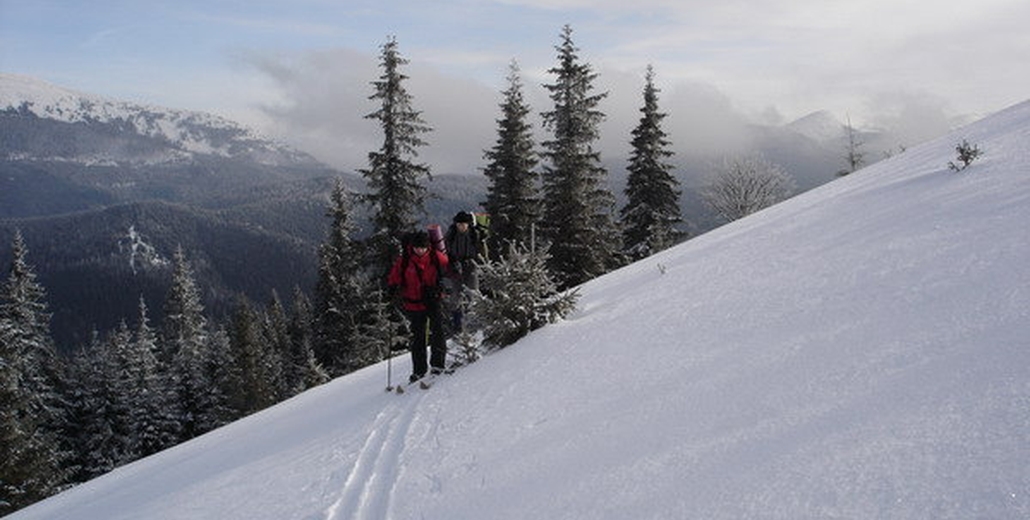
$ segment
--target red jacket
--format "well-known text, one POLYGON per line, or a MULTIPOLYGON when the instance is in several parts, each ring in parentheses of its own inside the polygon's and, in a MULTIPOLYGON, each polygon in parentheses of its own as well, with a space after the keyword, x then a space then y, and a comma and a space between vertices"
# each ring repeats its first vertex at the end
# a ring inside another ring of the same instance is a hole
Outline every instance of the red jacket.
POLYGON ((433 287, 440 291, 443 274, 448 271, 448 259, 446 255, 434 248, 430 248, 426 254, 420 256, 414 253, 409 246, 407 251, 395 261, 387 277, 387 286, 399 288, 399 294, 403 301, 403 309, 410 311, 426 311, 425 287, 433 287), (435 259, 430 255, 435 255, 435 259))

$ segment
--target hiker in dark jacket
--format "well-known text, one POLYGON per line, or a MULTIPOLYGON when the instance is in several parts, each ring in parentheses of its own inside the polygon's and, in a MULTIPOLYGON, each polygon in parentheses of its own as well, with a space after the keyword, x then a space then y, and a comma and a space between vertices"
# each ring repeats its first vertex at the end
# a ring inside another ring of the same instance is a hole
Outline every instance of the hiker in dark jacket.
POLYGON ((428 234, 424 232, 414 232, 407 236, 402 254, 394 263, 387 277, 387 285, 400 297, 402 309, 409 322, 412 336, 409 348, 411 353, 413 372, 410 378, 412 382, 421 379, 429 369, 436 375, 445 369, 446 349, 441 308, 442 288, 441 282, 448 269, 448 257, 430 246, 428 234), (428 335, 430 343, 430 356, 427 364, 426 341, 428 335))
POLYGON ((457 300, 452 311, 452 327, 455 332, 459 332, 463 329, 464 311, 467 302, 463 294, 465 290, 479 291, 479 283, 476 262, 484 260, 486 256, 485 243, 478 230, 474 225, 474 216, 470 213, 464 211, 457 213, 445 236, 446 249, 452 271, 456 279, 455 296, 457 300))

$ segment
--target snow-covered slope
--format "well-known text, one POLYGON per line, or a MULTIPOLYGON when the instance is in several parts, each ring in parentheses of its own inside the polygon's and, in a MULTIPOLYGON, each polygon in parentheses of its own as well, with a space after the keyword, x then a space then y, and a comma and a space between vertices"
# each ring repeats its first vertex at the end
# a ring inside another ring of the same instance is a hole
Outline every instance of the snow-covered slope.
MULTIPOLYGON (((58 518, 153 519, 417 519, 886 518, 1025 519, 1030 515, 1030 189, 1030 105, 1025 103, 583 286, 580 310, 567 321, 546 328, 423 391, 384 394, 386 365, 380 364, 338 380, 186 444, 125 467, 13 515, 12 519, 58 518), (981 146, 985 155, 961 174, 946 167, 961 138, 981 146)), ((403 356, 393 363, 394 377, 407 373, 403 356)))

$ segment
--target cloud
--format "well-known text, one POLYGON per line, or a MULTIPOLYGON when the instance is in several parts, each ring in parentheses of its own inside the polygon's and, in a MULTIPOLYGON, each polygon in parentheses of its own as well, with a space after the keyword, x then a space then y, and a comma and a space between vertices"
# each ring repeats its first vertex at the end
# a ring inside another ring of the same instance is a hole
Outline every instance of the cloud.
MULTIPOLYGON (((269 132, 337 168, 352 172, 367 165, 367 153, 380 147, 382 138, 376 122, 363 117, 378 108, 369 97, 372 93, 371 82, 381 74, 376 56, 344 49, 284 55, 256 54, 246 57, 250 65, 273 84, 277 100, 263 104, 261 110, 269 120, 269 132)), ((493 145, 497 135, 496 120, 501 116, 499 105, 502 101, 501 89, 471 79, 445 74, 431 65, 410 63, 401 70, 408 76, 406 86, 413 102, 433 131, 424 137, 429 144, 420 150, 419 160, 428 164, 435 174, 474 174, 484 166, 483 152, 493 145)), ((677 152, 695 155, 715 155, 745 150, 748 118, 736 109, 728 95, 708 83, 676 80, 662 88, 659 97, 660 109, 668 115, 664 125, 677 152)), ((594 93, 608 93, 598 108, 606 115, 597 146, 605 158, 618 161, 629 157, 631 132, 639 122, 645 69, 633 72, 599 70, 594 93)), ((547 138, 539 113, 552 108, 544 84, 554 81, 554 77, 523 75, 524 91, 534 114, 530 118, 538 143, 547 138)), ((498 71, 499 78, 507 74, 507 68, 498 71)), ((663 72, 656 71, 660 82, 663 72)))
MULTIPOLYGON (((373 94, 372 82, 379 77, 378 56, 344 49, 325 51, 272 55, 253 54, 246 59, 262 75, 272 81, 277 92, 277 100, 263 105, 260 110, 271 120, 270 132, 338 168, 351 171, 367 166, 367 153, 380 147, 382 137, 376 121, 364 118, 378 108, 375 101, 368 98, 373 94)), ((434 173, 469 173, 478 169, 483 150, 490 146, 494 137, 493 117, 485 115, 497 113, 501 95, 472 80, 445 75, 426 65, 410 63, 400 70, 409 77, 405 85, 413 100, 413 105, 433 131, 424 137, 429 144, 421 149, 417 160, 429 164, 434 173)))
POLYGON ((946 101, 942 98, 918 92, 895 92, 886 93, 870 98, 870 106, 867 108, 870 122, 876 129, 887 130, 893 139, 898 140, 897 146, 908 147, 941 135, 961 124, 971 122, 966 119, 950 116, 946 101))
MULTIPOLYGON (((730 98, 713 85, 698 81, 676 80, 663 86, 662 71, 656 69, 656 83, 659 87, 659 110, 668 116, 662 123, 674 150, 679 154, 706 155, 731 153, 747 147, 747 118, 735 108, 730 98)), ((609 94, 599 109, 607 115, 602 125, 599 146, 606 156, 629 159, 631 132, 639 123, 642 108, 645 68, 636 73, 601 70, 596 83, 597 90, 609 94)))
POLYGON ((244 58, 257 72, 271 82, 277 98, 258 107, 272 123, 266 131, 312 154, 317 158, 336 167, 350 170, 361 166, 360 159, 373 147, 372 128, 362 117, 375 108, 367 99, 370 93, 368 84, 375 76, 375 64, 371 56, 339 49, 330 51, 310 52, 295 54, 250 54, 244 58))
MULTIPOLYGON (((595 90, 609 93, 600 108, 607 115, 598 145, 607 159, 628 157, 630 132, 639 120, 644 71, 648 63, 655 66, 666 127, 677 153, 713 155, 748 151, 749 124, 781 124, 822 109, 842 120, 849 115, 856 125, 894 131, 899 145, 910 146, 947 130, 975 110, 993 110, 1024 99, 1025 71, 1011 64, 1013 56, 1030 59, 1030 37, 1010 38, 1030 10, 1007 0, 992 0, 943 10, 922 0, 853 2, 730 0, 720 2, 645 0, 628 5, 623 2, 509 0, 499 4, 547 13, 519 13, 529 33, 517 41, 498 42, 459 19, 446 25, 435 16, 416 32, 386 31, 399 37, 402 55, 412 60, 404 69, 415 106, 433 129, 419 157, 437 173, 476 173, 483 165, 482 152, 493 144, 508 61, 514 57, 520 64, 538 142, 546 138, 538 114, 551 104, 542 85, 554 81, 546 71, 553 65, 561 20, 568 19, 582 59, 599 73, 595 90), (447 32, 470 33, 468 38, 443 38, 447 32)), ((368 152, 378 147, 381 139, 375 122, 363 117, 375 109, 370 82, 379 76, 377 48, 361 52, 343 48, 287 53, 254 53, 247 60, 276 93, 261 109, 275 133, 337 168, 352 170, 365 167, 368 152)))
MULTIPOLYGON (((637 14, 624 26, 613 26, 595 13, 596 24, 582 24, 585 50, 596 55, 600 65, 623 70, 638 69, 651 62, 669 79, 711 84, 729 96, 745 112, 758 112, 773 104, 788 117, 798 117, 823 108, 838 114, 849 112, 858 119, 866 119, 861 110, 870 100, 894 92, 919 90, 955 101, 948 108, 958 113, 980 112, 988 107, 995 110, 1024 99, 1028 69, 1016 65, 1030 60, 1030 36, 1017 26, 1030 16, 1030 3, 1005 0, 960 4, 945 9, 924 0, 848 2, 749 0, 727 0, 715 3, 689 0, 678 2, 643 0, 629 4, 637 14), (590 49, 594 42, 605 47, 590 49)), ((600 4, 612 14, 620 7, 600 4)))

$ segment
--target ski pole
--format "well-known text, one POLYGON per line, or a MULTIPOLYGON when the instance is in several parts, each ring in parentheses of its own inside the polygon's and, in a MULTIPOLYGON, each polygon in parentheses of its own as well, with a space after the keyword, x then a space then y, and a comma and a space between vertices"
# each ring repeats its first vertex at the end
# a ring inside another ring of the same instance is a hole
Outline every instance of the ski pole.
POLYGON ((387 374, 387 383, 386 391, 389 392, 393 390, 392 379, 392 357, 391 352, 387 352, 386 356, 388 361, 387 366, 388 367, 387 374))

